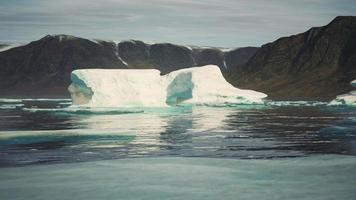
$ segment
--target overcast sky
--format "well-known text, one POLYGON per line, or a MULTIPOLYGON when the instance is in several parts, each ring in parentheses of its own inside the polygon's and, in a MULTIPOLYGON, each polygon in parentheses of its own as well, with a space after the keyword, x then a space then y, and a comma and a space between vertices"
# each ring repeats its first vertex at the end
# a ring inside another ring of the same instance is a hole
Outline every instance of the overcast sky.
POLYGON ((170 42, 180 44, 186 44, 228 47, 259 46, 283 36, 286 36, 305 31, 313 26, 321 26, 330 22, 337 15, 356 15, 356 0, 99 0, 0 0, 0 42, 25 42, 38 39, 48 34, 68 34, 82 37, 114 40, 137 39, 152 42, 170 42))

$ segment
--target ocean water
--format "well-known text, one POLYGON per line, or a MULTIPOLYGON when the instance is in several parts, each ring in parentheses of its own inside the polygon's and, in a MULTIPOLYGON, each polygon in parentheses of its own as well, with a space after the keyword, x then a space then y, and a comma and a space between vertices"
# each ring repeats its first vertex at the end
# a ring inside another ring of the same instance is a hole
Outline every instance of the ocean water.
POLYGON ((82 109, 70 107, 70 100, 63 99, 55 100, 18 100, 0 99, 0 199, 356 199, 356 107, 331 107, 319 102, 270 102, 265 105, 192 106, 162 108, 148 108, 116 109, 112 108, 82 109))

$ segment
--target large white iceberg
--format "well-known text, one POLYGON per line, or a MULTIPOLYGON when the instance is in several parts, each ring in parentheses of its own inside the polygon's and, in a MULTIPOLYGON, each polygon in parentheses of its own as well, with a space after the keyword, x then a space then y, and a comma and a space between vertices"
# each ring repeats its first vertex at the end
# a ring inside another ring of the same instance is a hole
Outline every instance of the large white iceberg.
POLYGON ((161 76, 159 71, 154 69, 144 69, 140 70, 128 69, 82 69, 73 71, 71 75, 72 84, 68 88, 71 94, 72 100, 74 105, 83 105, 92 107, 163 107, 171 105, 184 104, 240 104, 261 103, 267 95, 262 93, 250 90, 242 90, 234 87, 226 81, 218 67, 214 65, 209 65, 205 66, 178 70, 165 75, 161 76))
MULTIPOLYGON (((335 106, 336 105, 345 105, 356 106, 356 90, 350 92, 349 93, 337 96, 336 98, 329 103, 329 105, 335 106)), ((356 87, 356 80, 355 80, 350 83, 350 84, 355 87, 356 87)))

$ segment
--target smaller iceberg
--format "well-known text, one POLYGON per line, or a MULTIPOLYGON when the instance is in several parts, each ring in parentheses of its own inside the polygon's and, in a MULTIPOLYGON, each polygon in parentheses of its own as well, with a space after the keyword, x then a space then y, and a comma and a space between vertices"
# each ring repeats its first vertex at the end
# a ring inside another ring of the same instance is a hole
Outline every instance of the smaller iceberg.
POLYGON ((263 99, 267 96, 266 94, 250 90, 243 90, 236 88, 226 81, 221 72, 219 67, 212 65, 183 69, 174 71, 166 75, 161 76, 159 71, 154 69, 144 69, 140 70, 128 69, 82 69, 73 71, 71 75, 72 84, 67 88, 71 94, 73 105, 83 105, 89 107, 163 107, 181 104, 257 104, 263 103, 263 99))
MULTIPOLYGON (((329 103, 329 105, 334 106, 343 105, 356 106, 356 90, 350 92, 349 93, 337 96, 336 98, 329 103)), ((356 87, 356 80, 353 80, 350 84, 354 87, 356 87)))
POLYGON ((356 87, 356 80, 353 80, 351 83, 352 86, 355 87, 356 87))

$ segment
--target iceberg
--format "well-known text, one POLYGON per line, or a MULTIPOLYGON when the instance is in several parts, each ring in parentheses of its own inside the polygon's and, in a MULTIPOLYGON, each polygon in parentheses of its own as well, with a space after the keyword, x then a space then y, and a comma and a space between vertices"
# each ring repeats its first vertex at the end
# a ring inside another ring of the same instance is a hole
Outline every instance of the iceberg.
MULTIPOLYGON (((332 106, 343 105, 356 106, 356 90, 355 90, 345 94, 343 94, 338 96, 333 100, 328 104, 332 106)), ((354 87, 356 87, 356 80, 353 80, 350 84, 354 87)))
POLYGON ((91 107, 142 107, 149 106, 156 107, 165 105, 166 94, 163 86, 165 85, 164 80, 161 78, 159 70, 143 70, 121 69, 84 69, 82 70, 76 70, 72 72, 71 77, 72 83, 68 89, 71 94, 72 101, 74 105, 85 105, 91 107))
POLYGON ((160 71, 153 69, 86 69, 74 70, 71 75, 72 82, 68 89, 71 94, 73 105, 93 107, 162 107, 186 104, 258 104, 263 103, 263 99, 267 96, 266 94, 250 90, 244 90, 236 88, 226 81, 221 72, 219 67, 214 65, 208 65, 206 66, 189 68, 178 70, 162 76, 160 75, 160 71))
POLYGON ((355 87, 356 87, 356 80, 353 80, 351 83, 352 86, 355 87))

